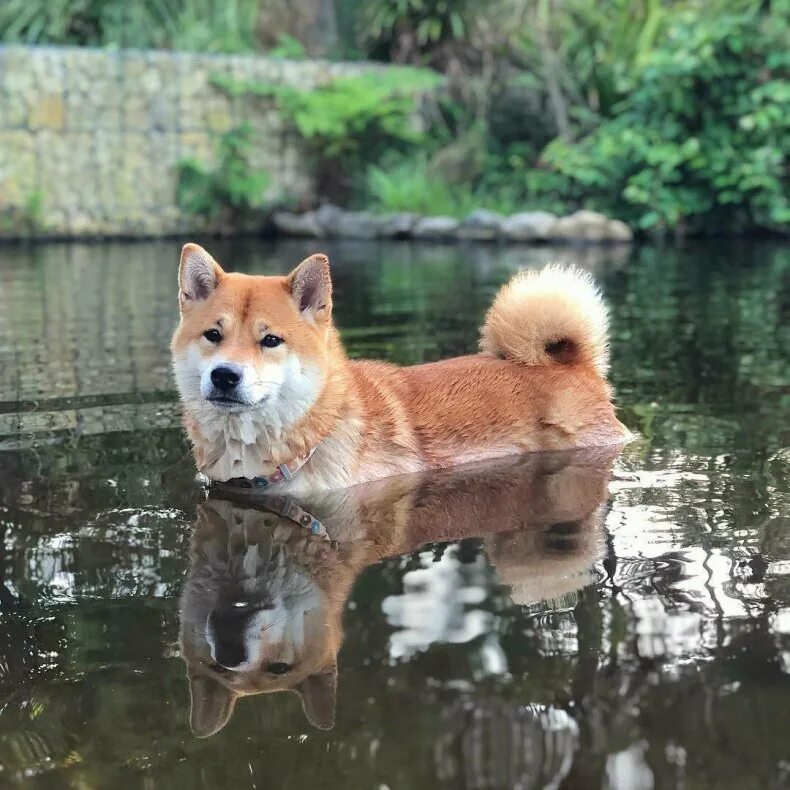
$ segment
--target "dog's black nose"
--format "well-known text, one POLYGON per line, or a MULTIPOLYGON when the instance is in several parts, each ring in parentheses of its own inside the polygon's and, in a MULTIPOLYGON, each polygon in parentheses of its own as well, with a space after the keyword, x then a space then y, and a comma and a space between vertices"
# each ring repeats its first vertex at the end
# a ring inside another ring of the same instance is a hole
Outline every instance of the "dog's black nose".
POLYGON ((237 385, 241 378, 241 373, 228 366, 218 366, 212 370, 210 375, 212 383, 222 392, 228 392, 234 389, 237 385))
POLYGON ((242 643, 238 642, 232 642, 230 643, 218 643, 216 646, 214 659, 218 664, 226 669, 233 670, 246 661, 246 651, 242 643))
POLYGON ((225 668, 233 670, 246 661, 246 648, 244 638, 245 630, 250 614, 247 610, 239 611, 213 610, 210 614, 208 620, 208 628, 213 642, 212 649, 212 656, 215 662, 225 668))

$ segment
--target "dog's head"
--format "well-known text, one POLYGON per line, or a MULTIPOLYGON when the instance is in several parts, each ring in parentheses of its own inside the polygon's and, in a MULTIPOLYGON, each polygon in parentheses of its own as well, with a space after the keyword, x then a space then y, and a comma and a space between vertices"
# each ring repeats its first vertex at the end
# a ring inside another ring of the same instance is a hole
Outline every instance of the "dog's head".
POLYGON ((181 602, 181 648, 190 684, 192 729, 200 738, 210 736, 226 725, 238 697, 288 690, 299 693, 308 721, 318 728, 329 729, 334 721, 337 670, 336 657, 342 638, 340 617, 343 605, 336 606, 320 584, 321 566, 331 562, 327 541, 309 535, 302 527, 265 511, 235 506, 223 500, 210 500, 201 506, 192 545, 192 564, 181 602))
POLYGON ((332 323, 332 291, 328 258, 318 254, 305 259, 289 276, 254 276, 225 272, 203 248, 188 243, 182 250, 179 274, 180 323, 174 334, 171 345, 176 382, 182 399, 189 411, 202 415, 251 411, 266 415, 268 423, 286 426, 299 420, 310 408, 320 393, 329 367, 329 359, 338 342, 332 323))

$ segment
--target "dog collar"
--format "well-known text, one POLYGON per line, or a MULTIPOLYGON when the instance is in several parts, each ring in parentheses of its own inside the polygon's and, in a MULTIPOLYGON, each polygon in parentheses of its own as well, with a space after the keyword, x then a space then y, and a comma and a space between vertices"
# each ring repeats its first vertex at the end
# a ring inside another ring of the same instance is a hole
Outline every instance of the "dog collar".
MULTIPOLYGON (((266 509, 299 525, 308 529, 312 534, 321 536, 330 539, 326 529, 322 523, 296 503, 290 496, 278 495, 266 495, 261 498, 260 502, 266 509)), ((265 489, 272 485, 293 479, 294 475, 303 467, 315 452, 316 447, 287 463, 277 466, 275 472, 267 476, 259 476, 251 478, 234 478, 221 485, 237 485, 246 488, 254 488, 265 489)))
POLYGON ((321 536, 329 540, 327 530, 321 522, 295 502, 292 497, 280 495, 266 495, 261 503, 266 509, 275 514, 285 518, 309 530, 311 534, 321 536))
MULTIPOLYGON (((324 525, 310 513, 299 505, 291 496, 283 495, 258 494, 254 493, 254 499, 249 500, 250 503, 280 517, 285 518, 306 529, 313 535, 319 536, 333 543, 324 525)), ((225 498, 221 494, 234 486, 238 486, 250 490, 250 481, 242 478, 219 483, 214 483, 215 491, 220 493, 220 498, 225 498)), ((231 501, 236 501, 232 494, 227 498, 231 501)))
MULTIPOLYGON (((292 497, 285 495, 269 495, 256 493, 251 503, 281 517, 285 518, 306 529, 313 535, 320 536, 327 540, 331 540, 325 526, 316 518, 296 502, 292 497)), ((213 484, 219 492, 235 486, 239 486, 246 489, 251 488, 249 479, 238 478, 227 482, 213 484)), ((234 501, 231 495, 230 500, 234 501)))
POLYGON ((313 449, 284 464, 277 466, 274 472, 267 476, 257 476, 250 479, 253 487, 262 488, 266 488, 270 485, 292 480, 296 473, 308 462, 317 448, 313 449))

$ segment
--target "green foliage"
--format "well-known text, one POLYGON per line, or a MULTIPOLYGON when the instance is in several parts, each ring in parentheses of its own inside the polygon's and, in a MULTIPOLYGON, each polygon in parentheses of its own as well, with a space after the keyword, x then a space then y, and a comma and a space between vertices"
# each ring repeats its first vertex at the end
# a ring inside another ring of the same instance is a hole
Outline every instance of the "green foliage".
POLYGON ((255 31, 259 10, 259 0, 224 0, 220 3, 208 0, 98 0, 4 0, 0 5, 0 41, 39 44, 59 44, 145 48, 164 48, 229 53, 250 51, 258 48, 255 31))
POLYGON ((304 45, 297 39, 290 35, 284 34, 278 38, 276 46, 267 53, 270 57, 286 59, 298 60, 306 58, 307 54, 304 45))
MULTIPOLYGON (((312 90, 218 78, 214 82, 233 96, 252 96, 274 102, 303 138, 320 197, 353 203, 371 197, 378 206, 463 215, 472 200, 499 210, 597 208, 647 231, 705 232, 748 229, 787 230, 790 225, 787 176, 790 145, 790 2, 749 0, 493 0, 335 0, 337 23, 346 33, 346 54, 430 65, 447 76, 423 69, 392 69, 362 76, 336 78, 312 90)), ((135 47, 165 47, 212 52, 240 52, 260 50, 256 29, 265 0, 6 0, 0 3, 0 41, 135 47)), ((181 164, 180 200, 201 215, 215 213, 224 193, 232 210, 257 204, 262 175, 230 164, 245 161, 244 143, 222 152, 216 172, 192 161, 181 164)), ((274 58, 305 57, 302 41, 272 32, 274 58)))
POLYGON ((389 168, 372 166, 367 170, 366 181, 368 195, 376 208, 386 211, 407 211, 423 214, 458 216, 468 212, 473 207, 471 194, 466 190, 455 188, 438 178, 431 176, 426 156, 421 156, 411 160, 405 160, 389 168))
POLYGON ((612 117, 575 144, 558 139, 549 145, 543 157, 558 177, 565 199, 584 201, 614 213, 644 229, 718 230, 752 226, 774 228, 790 225, 790 208, 787 201, 786 156, 790 146, 790 83, 787 78, 790 61, 787 18, 760 18, 756 11, 705 15, 683 12, 674 19, 664 43, 645 58, 633 75, 632 86, 612 117))
POLYGON ((525 54, 529 56, 535 70, 541 72, 555 70, 559 88, 568 107, 569 121, 574 127, 583 129, 595 122, 596 117, 609 115, 616 104, 627 92, 633 73, 653 50, 663 35, 677 3, 658 0, 610 0, 594 3, 584 0, 571 0, 555 5, 544 0, 537 4, 536 24, 526 31, 521 43, 525 54))
POLYGON ((504 214, 509 214, 521 209, 523 205, 507 186, 474 189, 468 184, 450 184, 437 173, 425 155, 404 159, 388 167, 370 166, 366 174, 366 196, 376 210, 396 212, 405 211, 428 215, 445 215, 462 219, 477 208, 484 208, 504 214))
POLYGON ((417 123, 418 98, 420 93, 436 85, 439 79, 434 73, 412 68, 403 68, 335 79, 312 90, 302 90, 281 85, 240 81, 221 76, 214 77, 213 83, 232 96, 254 95, 273 99, 307 143, 319 177, 319 188, 330 197, 335 197, 349 188, 349 175, 363 172, 367 165, 394 151, 403 151, 423 143, 424 137, 417 123))
MULTIPOLYGON (((430 137, 450 151, 473 133, 480 145, 465 157, 465 181, 452 177, 452 199, 472 194, 480 201, 505 194, 504 204, 564 211, 584 205, 626 219, 632 226, 651 231, 701 232, 789 228, 787 153, 790 148, 788 66, 790 8, 785 0, 770 5, 750 0, 684 0, 608 0, 604 3, 495 0, 485 6, 482 18, 463 2, 451 8, 464 19, 457 32, 467 43, 467 51, 448 56, 447 44, 456 34, 446 25, 447 3, 416 0, 370 0, 361 5, 380 20, 373 32, 386 40, 388 31, 413 36, 418 22, 430 17, 435 37, 423 36, 415 46, 443 55, 456 74, 449 95, 440 100, 439 122, 430 137), (510 20, 501 11, 511 9, 510 20)), ((428 177, 428 170, 401 166, 389 176, 379 168, 368 176, 368 191, 382 205, 425 205, 419 190, 450 192, 428 177)))
POLYGON ((469 31, 469 15, 477 6, 473 0, 376 0, 370 0, 362 4, 359 20, 359 34, 373 54, 379 51, 388 53, 395 61, 406 61, 429 48, 436 48, 446 41, 463 39, 469 31))
POLYGON ((226 215, 228 219, 235 221, 249 216, 265 208, 266 204, 264 193, 270 181, 268 173, 252 168, 250 162, 251 136, 252 130, 246 123, 223 134, 218 140, 217 166, 208 170, 203 164, 191 159, 180 162, 177 195, 178 205, 188 213, 213 219, 226 215))

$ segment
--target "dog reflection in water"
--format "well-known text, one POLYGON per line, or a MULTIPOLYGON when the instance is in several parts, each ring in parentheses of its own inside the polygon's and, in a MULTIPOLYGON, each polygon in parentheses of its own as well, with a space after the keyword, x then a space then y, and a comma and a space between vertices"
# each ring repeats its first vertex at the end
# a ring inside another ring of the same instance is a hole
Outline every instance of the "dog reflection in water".
POLYGON ((337 656, 342 640, 342 613, 354 580, 365 567, 387 557, 413 552, 425 544, 482 536, 488 558, 518 604, 557 598, 584 585, 602 546, 602 518, 612 460, 617 451, 545 453, 505 460, 478 468, 456 468, 377 481, 301 502, 301 511, 318 519, 329 537, 311 534, 296 518, 280 515, 282 499, 275 504, 251 490, 225 488, 201 504, 192 541, 191 567, 181 600, 181 648, 190 683, 192 730, 199 737, 208 737, 226 725, 238 697, 289 690, 299 693, 307 720, 317 728, 330 729, 334 722, 337 684, 337 656))

